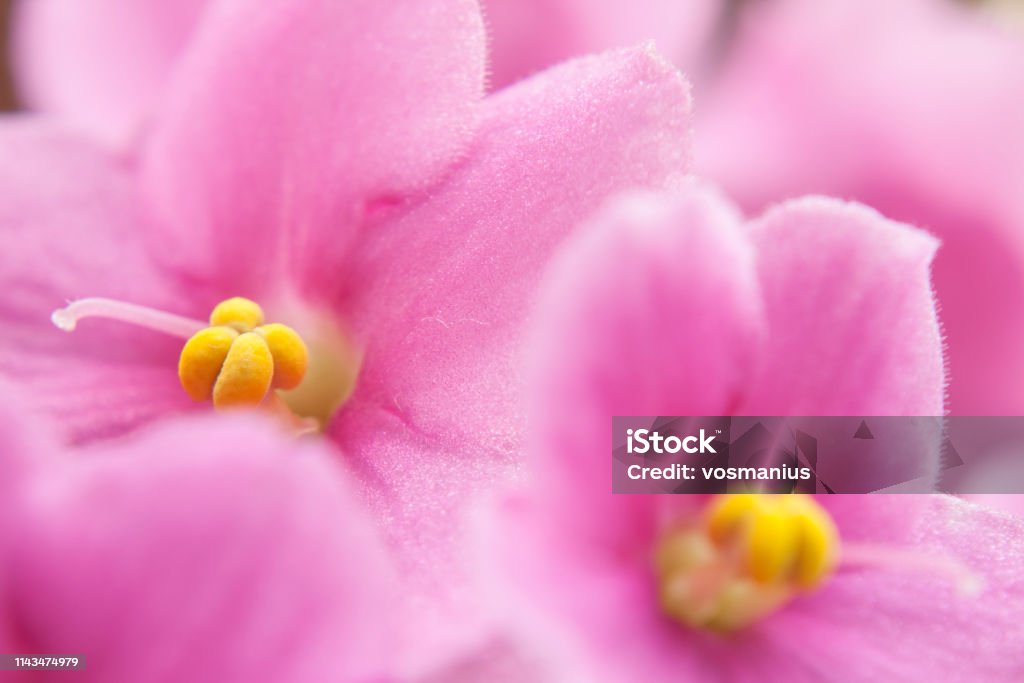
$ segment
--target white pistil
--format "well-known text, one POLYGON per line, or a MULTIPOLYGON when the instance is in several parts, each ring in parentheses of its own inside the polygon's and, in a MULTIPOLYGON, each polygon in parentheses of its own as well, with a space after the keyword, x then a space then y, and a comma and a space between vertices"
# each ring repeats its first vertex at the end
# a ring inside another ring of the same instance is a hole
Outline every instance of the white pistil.
POLYGON ((847 543, 841 550, 841 566, 845 569, 860 567, 870 569, 879 569, 916 574, 929 574, 938 578, 949 581, 958 594, 966 598, 976 597, 984 590, 985 584, 984 579, 955 556, 923 553, 919 551, 881 545, 853 544, 847 543))
POLYGON ((65 308, 54 311, 51 316, 51 320, 56 327, 67 332, 74 331, 79 321, 91 317, 117 320, 135 325, 187 340, 201 330, 208 327, 208 323, 138 305, 105 298, 84 298, 69 303, 65 308))

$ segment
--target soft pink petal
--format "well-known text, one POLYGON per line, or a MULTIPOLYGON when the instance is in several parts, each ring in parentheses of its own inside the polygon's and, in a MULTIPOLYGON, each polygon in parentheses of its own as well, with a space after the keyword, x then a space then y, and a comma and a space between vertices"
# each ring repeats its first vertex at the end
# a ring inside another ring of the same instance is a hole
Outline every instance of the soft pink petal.
POLYGON ((207 0, 46 0, 22 0, 16 4, 13 32, 15 51, 14 58, 21 93, 31 107, 60 115, 78 127, 109 144, 124 146, 136 136, 144 119, 149 115, 174 65, 187 45, 207 0))
MULTIPOLYGON (((843 671, 841 680, 868 680, 883 674, 889 680, 938 680, 961 683, 983 680, 997 683, 1019 681, 1024 675, 1024 653, 1018 645, 1024 641, 1024 577, 1019 569, 1024 565, 1024 522, 943 496, 916 497, 905 505, 926 507, 917 524, 904 535, 901 545, 912 548, 917 557, 955 557, 980 576, 985 586, 978 596, 959 594, 947 577, 910 571, 901 572, 876 568, 843 570, 825 590, 797 604, 764 626, 765 638, 780 647, 792 644, 788 634, 801 633, 799 646, 791 654, 796 663, 834 676, 843 671)), ((876 498, 865 498, 862 507, 869 507, 876 498)), ((761 681, 752 673, 744 681, 761 681)))
POLYGON ((519 453, 495 453, 483 447, 450 446, 434 436, 414 430, 397 415, 367 406, 346 408, 341 436, 346 456, 351 456, 365 499, 383 527, 403 579, 394 589, 410 610, 406 631, 411 633, 408 667, 419 673, 445 669, 449 652, 457 651, 468 657, 494 638, 490 615, 477 594, 476 571, 468 545, 468 530, 480 501, 491 495, 497 484, 516 480, 515 466, 519 453))
MULTIPOLYGON (((544 506, 521 499, 509 499, 486 527, 481 550, 487 576, 491 577, 489 597, 505 617, 507 626, 538 648, 554 680, 617 683, 640 680, 662 683, 694 680, 763 681, 767 670, 780 679, 807 682, 844 679, 824 678, 804 661, 791 661, 791 648, 799 646, 801 634, 792 630, 783 633, 796 643, 767 641, 762 632, 770 630, 776 616, 751 631, 724 638, 686 629, 661 615, 651 570, 651 558, 658 530, 649 526, 635 528, 632 536, 598 539, 578 533, 544 506)), ((845 536, 862 541, 866 532, 874 541, 889 543, 905 540, 908 524, 917 516, 921 500, 908 496, 863 497, 835 496, 820 499, 833 510, 845 536)), ((665 525, 679 518, 664 514, 673 503, 662 496, 636 496, 642 505, 660 508, 665 525)), ((593 507, 597 520, 612 523, 626 508, 623 504, 593 507)), ((586 509, 595 504, 595 496, 566 487, 561 495, 586 509)), ((828 658, 842 643, 812 652, 828 658)), ((798 609, 799 600, 788 609, 798 609)))
POLYGON ((755 212, 772 202, 811 192, 860 200, 893 218, 922 226, 940 237, 945 245, 935 260, 935 280, 949 353, 949 409, 955 414, 1015 414, 1024 411, 1024 385, 1006 379, 1024 375, 1024 358, 1018 341, 1024 336, 1024 309, 1017 305, 1024 292, 1024 206, 1019 189, 1024 167, 1024 71, 1024 34, 1016 24, 1001 25, 973 10, 952 2, 867 0, 863 2, 788 0, 774 3, 748 3, 750 9, 716 83, 701 98, 697 157, 701 172, 721 183, 744 207, 755 212))
POLYGON ((579 55, 625 47, 653 39, 661 53, 692 77, 703 48, 707 48, 714 28, 725 3, 718 0, 605 0, 596 3, 586 0, 486 0, 482 4, 490 31, 491 85, 500 88, 559 62, 579 55))
MULTIPOLYGON (((704 662, 698 650, 702 643, 675 637, 669 624, 661 617, 655 602, 655 588, 650 571, 650 552, 654 539, 651 528, 638 528, 630 544, 592 542, 592 538, 577 534, 541 506, 525 498, 507 500, 486 528, 480 552, 490 599, 509 630, 533 646, 555 681, 588 681, 610 683, 641 680, 654 682, 715 680, 713 662, 704 662)), ((604 521, 613 521, 613 506, 599 505, 595 516, 604 521)), ((655 496, 641 496, 648 504, 656 505, 655 496)), ((580 504, 595 503, 593 494, 580 504)))
POLYGON ((34 478, 3 498, 4 516, 18 521, 3 557, 7 592, 2 620, 14 628, 16 652, 80 653, 88 659, 83 681, 365 681, 398 661, 401 651, 394 639, 393 577, 370 521, 355 502, 354 493, 323 442, 293 440, 254 418, 220 418, 175 423, 110 449, 59 460, 38 468, 34 478))
POLYGON ((170 85, 153 130, 144 168, 149 195, 170 230, 157 236, 160 245, 183 268, 205 276, 214 271, 240 291, 265 291, 291 283, 325 297, 346 271, 343 258, 354 240, 362 241, 368 212, 412 189, 425 187, 464 150, 474 126, 484 72, 484 35, 478 8, 472 0, 359 0, 355 1, 227 0, 211 7, 170 85))
POLYGON ((687 164, 689 99, 681 75, 650 52, 640 48, 572 62, 488 99, 482 126, 468 159, 450 179, 423 203, 385 217, 368 233, 351 278, 361 286, 339 304, 354 333, 368 345, 355 401, 397 414, 415 429, 455 443, 483 443, 492 450, 511 451, 518 429, 519 349, 540 273, 561 241, 611 195, 625 188, 664 186, 685 171, 687 164))
POLYGON ((822 591, 799 599, 747 631, 724 638, 683 628, 659 614, 649 563, 653 537, 643 534, 632 543, 649 543, 646 554, 622 545, 601 548, 566 533, 558 521, 518 502, 507 503, 487 537, 486 558, 496 577, 491 598, 502 607, 511 627, 545 650, 549 665, 565 679, 616 683, 641 679, 655 683, 683 680, 719 680, 755 683, 765 680, 765 672, 780 680, 808 683, 871 680, 1016 681, 1024 669, 1024 658, 1012 644, 1019 642, 1024 628, 1017 617, 1024 606, 1024 583, 1019 572, 1024 522, 967 507, 943 496, 825 496, 820 499, 834 513, 845 543, 876 543, 923 558, 957 558, 983 577, 987 587, 979 597, 957 594, 948 576, 882 567, 842 568, 822 591))
POLYGON ((151 261, 140 243, 142 233, 153 229, 138 209, 137 190, 128 170, 77 137, 32 118, 9 118, 0 123, 0 250, 4 255, 0 263, 0 373, 24 385, 30 407, 45 411, 62 437, 76 441, 117 434, 161 414, 187 409, 191 404, 178 385, 176 370, 181 341, 114 322, 87 320, 72 335, 59 330, 50 323, 50 313, 70 299, 89 296, 108 296, 184 314, 191 313, 188 300, 176 294, 175 280, 151 261))
POLYGON ((523 408, 520 402, 522 336, 540 272, 561 240, 613 192, 636 185, 660 186, 686 168, 688 101, 680 75, 643 49, 570 63, 493 97, 485 106, 483 125, 465 163, 425 202, 384 217, 367 232, 359 266, 353 273, 353 297, 339 303, 347 321, 368 346, 356 393, 330 429, 371 487, 378 510, 392 523, 393 540, 423 569, 409 583, 430 586, 429 600, 473 600, 457 594, 458 577, 465 563, 454 546, 464 532, 464 507, 509 477, 520 452, 523 408))
MULTIPOLYGON (((610 495, 610 420, 613 415, 694 415, 941 414, 942 357, 927 273, 935 241, 922 233, 890 223, 866 209, 820 200, 807 200, 781 207, 749 228, 742 227, 734 210, 711 192, 693 186, 665 195, 632 198, 605 210, 592 228, 568 245, 565 256, 553 266, 538 315, 533 425, 539 435, 535 464, 543 474, 537 484, 565 513, 604 534, 629 536, 653 519, 650 501, 610 495), (591 497, 585 505, 560 493, 585 488, 591 497), (607 507, 616 514, 599 515, 607 507)), ((925 438, 920 450, 885 460, 897 482, 926 475, 937 467, 937 444, 925 438)))
POLYGON ((681 77, 646 51, 638 49, 575 62, 530 80, 491 99, 470 160, 428 202, 378 226, 356 277, 366 286, 351 303, 350 321, 369 344, 356 395, 334 431, 350 453, 385 478, 404 502, 403 489, 416 480, 451 481, 451 472, 435 472, 430 460, 402 461, 402 470, 422 475, 394 477, 395 462, 353 437, 358 411, 378 411, 394 424, 379 433, 407 431, 422 442, 458 455, 460 463, 480 459, 501 463, 517 451, 522 424, 520 356, 524 328, 541 271, 560 241, 614 191, 638 185, 659 186, 685 169, 688 101, 681 77))
POLYGON ((1024 495, 1018 494, 970 494, 962 497, 969 501, 991 509, 1000 510, 1019 516, 1024 517, 1024 495))
POLYGON ((781 205, 754 223, 750 231, 758 253, 758 270, 770 332, 763 350, 766 361, 763 372, 750 386, 741 410, 751 414, 826 415, 941 415, 943 410, 943 379, 942 346, 930 282, 930 265, 937 246, 936 240, 923 232, 887 220, 870 209, 832 200, 810 198, 781 205))
POLYGON ((536 484, 555 500, 565 500, 557 493, 567 488, 588 495, 588 505, 570 504, 564 512, 600 527, 604 533, 634 535, 641 520, 628 516, 629 509, 649 510, 639 498, 611 496, 611 417, 615 415, 727 415, 733 412, 758 364, 757 349, 765 330, 757 284, 753 249, 732 206, 710 191, 692 185, 672 195, 632 195, 613 203, 567 244, 547 276, 535 328, 531 428, 537 433, 535 467, 544 474, 536 484), (601 515, 594 507, 614 506, 621 514, 601 515))

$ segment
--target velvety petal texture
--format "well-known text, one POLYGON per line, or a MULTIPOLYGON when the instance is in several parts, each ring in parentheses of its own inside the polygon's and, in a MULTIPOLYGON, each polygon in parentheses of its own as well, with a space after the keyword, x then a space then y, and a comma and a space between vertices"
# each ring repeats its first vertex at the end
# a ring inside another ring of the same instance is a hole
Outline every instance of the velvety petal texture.
POLYGON ((716 79, 701 92, 697 144, 698 171, 722 185, 748 211, 759 212, 768 204, 812 192, 859 200, 893 218, 922 227, 941 238, 945 246, 937 255, 934 274, 948 350, 949 408, 954 414, 1018 414, 1024 411, 1024 385, 1006 379, 1024 374, 1024 358, 1018 341, 1024 336, 1024 314, 1018 304, 1024 290, 1024 206, 1019 189, 1024 168, 1024 31, 1017 22, 999 22, 964 3, 921 0, 846 2, 839 0, 788 0, 770 3, 749 3, 716 79))
POLYGON ((758 253, 757 270, 770 331, 763 349, 764 367, 757 383, 750 388, 741 412, 755 414, 826 415, 941 415, 943 411, 943 369, 942 344, 930 278, 930 267, 939 242, 925 232, 887 220, 870 208, 821 198, 812 198, 784 203, 750 225, 750 236, 758 253))
POLYGON ((58 115, 80 130, 116 147, 123 147, 137 139, 144 121, 150 116, 177 61, 186 48, 209 0, 131 0, 19 0, 15 5, 13 24, 14 51, 13 56, 20 93, 32 108, 58 115))
MULTIPOLYGON (((383 681, 385 670, 397 663, 393 576, 371 521, 358 506, 351 485, 322 443, 296 440, 251 417, 182 420, 114 446, 74 455, 36 450, 31 467, 2 483, 4 604, 0 616, 8 636, 4 651, 85 654, 88 666, 78 677, 88 681, 354 681, 383 681)), ((4 466, 20 454, 3 451, 4 466)))
POLYGON ((539 275, 562 240, 614 193, 633 187, 662 188, 681 178, 688 168, 690 104, 686 84, 678 72, 648 49, 634 49, 570 62, 486 100, 480 131, 467 159, 444 184, 418 205, 386 216, 365 235, 353 272, 352 299, 342 300, 343 317, 367 347, 356 399, 402 415, 413 426, 434 436, 480 438, 482 426, 497 436, 490 446, 503 448, 501 437, 512 433, 507 407, 516 400, 517 351, 531 308, 539 275))
POLYGON ((464 150, 475 127, 477 106, 483 89, 484 33, 478 9, 473 0, 400 0, 395 2, 312 0, 307 2, 226 0, 210 7, 187 55, 176 70, 147 146, 144 174, 154 209, 168 227, 156 239, 184 269, 199 273, 216 272, 241 291, 260 293, 289 282, 301 290, 314 287, 322 293, 344 273, 342 258, 362 234, 367 212, 407 191, 426 187, 464 150))
POLYGON ((633 186, 664 187, 687 169, 689 100, 686 85, 677 71, 646 49, 634 49, 571 62, 487 99, 479 132, 465 160, 446 182, 419 203, 387 212, 364 235, 352 277, 351 296, 339 300, 342 316, 366 348, 357 391, 329 430, 366 481, 371 482, 382 514, 391 521, 405 558, 423 568, 409 579, 431 596, 449 596, 475 610, 472 596, 456 589, 462 560, 453 557, 464 529, 463 509, 511 475, 519 459, 523 425, 521 357, 525 330, 540 273, 558 244, 608 196, 633 186))
POLYGON ((192 405, 179 386, 175 371, 181 341, 118 322, 84 320, 73 335, 58 330, 50 321, 50 313, 72 298, 103 295, 179 313, 190 313, 188 299, 179 294, 178 279, 156 265, 142 246, 141 234, 153 228, 139 202, 137 186, 130 170, 74 133, 32 117, 9 117, 0 122, 0 235, 4 256, 0 261, 0 372, 22 384, 29 407, 49 413, 58 432, 65 440, 82 441, 119 434, 157 416, 187 409, 192 405))
POLYGON ((547 490, 553 501, 563 488, 586 489, 593 499, 586 507, 566 506, 565 513, 587 526, 597 520, 592 505, 615 507, 621 515, 601 515, 596 534, 631 535, 654 520, 630 517, 630 497, 611 498, 611 468, 604 466, 610 450, 610 415, 727 415, 735 412, 758 369, 759 351, 767 332, 757 279, 754 249, 733 206, 714 192, 690 185, 666 199, 647 193, 629 195, 615 201, 567 243, 547 273, 533 339, 530 430, 539 435, 538 453, 559 455, 555 458, 539 455, 545 475, 536 485, 547 490))

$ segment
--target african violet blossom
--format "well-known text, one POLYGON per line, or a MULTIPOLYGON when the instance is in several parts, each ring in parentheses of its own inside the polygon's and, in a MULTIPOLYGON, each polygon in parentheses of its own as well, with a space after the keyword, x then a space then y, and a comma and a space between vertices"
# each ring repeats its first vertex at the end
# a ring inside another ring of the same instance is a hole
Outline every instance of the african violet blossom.
MULTIPOLYGON (((62 452, 39 425, 9 403, 0 423, 0 564, 4 599, 0 615, 0 651, 81 654, 87 666, 73 677, 81 681, 195 681, 380 682, 400 664, 403 649, 397 632, 402 608, 393 587, 398 578, 370 516, 361 508, 354 482, 341 471, 333 452, 323 441, 293 439, 263 420, 239 416, 174 420, 137 438, 76 453, 62 452)), ((5 386, 4 397, 17 395, 5 386)))
MULTIPOLYGON (((81 319, 72 335, 51 326, 49 312, 70 298, 105 297, 203 321, 216 303, 240 295, 259 303, 269 320, 296 329, 309 349, 309 366, 295 410, 322 419, 325 433, 347 458, 400 554, 405 588, 425 601, 417 613, 429 624, 437 600, 472 600, 461 587, 456 543, 462 506, 510 473, 520 451, 519 348, 538 273, 562 238, 610 194, 631 186, 663 186, 685 171, 689 101, 682 77, 647 49, 628 50, 573 62, 482 101, 484 35, 478 8, 470 0, 379 2, 229 0, 212 5, 173 76, 138 157, 117 159, 50 121, 31 116, 4 120, 0 130, 0 237, 5 255, 0 271, 0 370, 26 387, 28 408, 44 410, 63 439, 80 443, 121 434, 157 417, 192 407, 175 374, 184 340, 110 320, 81 319)), ((142 322, 150 315, 105 304, 96 310, 142 322)), ((83 309, 73 308, 58 321, 68 327, 83 309)), ((184 321, 185 336, 203 325, 184 321)))
POLYGON ((484 538, 496 600, 506 610, 511 626, 548 649, 559 680, 618 681, 865 681, 870 680, 1017 681, 1024 672, 1023 581, 1019 573, 1024 523, 939 496, 708 497, 611 495, 609 414, 941 414, 943 381, 941 348, 928 271, 937 241, 922 232, 887 220, 865 207, 815 198, 785 203, 745 226, 734 209, 709 191, 689 187, 671 196, 634 195, 615 203, 569 242, 547 279, 537 323, 534 474, 529 491, 501 506, 484 538))

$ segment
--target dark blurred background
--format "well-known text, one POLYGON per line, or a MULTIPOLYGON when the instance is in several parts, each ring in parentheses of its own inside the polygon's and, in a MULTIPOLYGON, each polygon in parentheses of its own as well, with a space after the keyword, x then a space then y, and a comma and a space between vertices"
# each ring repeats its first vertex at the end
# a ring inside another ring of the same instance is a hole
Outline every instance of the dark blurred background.
POLYGON ((11 0, 0 0, 0 45, 2 57, 0 61, 0 110, 14 109, 14 98, 8 63, 8 19, 11 0))

